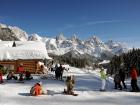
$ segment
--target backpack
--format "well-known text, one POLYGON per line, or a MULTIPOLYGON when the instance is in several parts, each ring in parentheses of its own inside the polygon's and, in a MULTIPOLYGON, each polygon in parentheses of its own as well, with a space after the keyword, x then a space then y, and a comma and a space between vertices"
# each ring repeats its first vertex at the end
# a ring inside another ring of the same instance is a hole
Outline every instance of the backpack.
POLYGON ((116 74, 114 78, 114 82, 119 83, 121 80, 120 75, 118 74, 116 74))

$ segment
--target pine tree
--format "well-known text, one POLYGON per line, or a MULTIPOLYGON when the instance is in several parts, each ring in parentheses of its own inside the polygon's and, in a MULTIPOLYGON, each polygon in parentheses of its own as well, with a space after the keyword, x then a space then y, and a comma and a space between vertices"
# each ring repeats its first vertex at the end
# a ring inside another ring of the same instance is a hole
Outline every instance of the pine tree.
POLYGON ((14 40, 12 47, 16 47, 16 44, 14 40))

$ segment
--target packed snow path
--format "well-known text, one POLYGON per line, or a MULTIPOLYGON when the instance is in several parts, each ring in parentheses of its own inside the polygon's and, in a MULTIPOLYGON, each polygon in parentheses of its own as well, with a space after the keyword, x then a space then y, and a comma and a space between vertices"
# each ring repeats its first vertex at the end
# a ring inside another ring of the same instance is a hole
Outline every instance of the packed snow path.
POLYGON ((64 72, 64 76, 71 75, 75 75, 76 83, 75 89, 75 93, 76 93, 80 94, 78 96, 74 96, 66 95, 62 94, 63 89, 66 88, 65 83, 65 82, 57 80, 50 79, 40 79, 40 76, 34 76, 34 80, 29 81, 25 81, 25 83, 15 83, 15 80, 9 81, 5 84, 0 84, 0 105, 131 105, 131 104, 135 105, 139 105, 140 93, 136 93, 120 91, 119 90, 117 91, 113 89, 113 85, 111 82, 107 82, 107 90, 106 92, 102 92, 98 91, 100 89, 101 83, 100 78, 99 78, 97 73, 95 72, 89 73, 88 71, 82 70, 75 68, 69 68, 71 69, 67 72, 64 72), (38 82, 41 80, 42 81, 44 90, 49 90, 48 93, 48 95, 42 95, 37 97, 28 95, 31 87, 32 87, 34 83, 38 82))

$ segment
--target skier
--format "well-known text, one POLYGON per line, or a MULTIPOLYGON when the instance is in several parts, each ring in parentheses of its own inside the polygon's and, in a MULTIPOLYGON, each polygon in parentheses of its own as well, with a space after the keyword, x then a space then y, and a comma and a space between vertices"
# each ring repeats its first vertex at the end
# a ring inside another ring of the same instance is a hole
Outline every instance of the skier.
POLYGON ((121 68, 119 72, 119 73, 121 81, 123 85, 124 89, 127 89, 126 85, 124 81, 125 81, 125 73, 121 68))
POLYGON ((136 67, 133 65, 130 72, 131 80, 131 84, 132 90, 130 91, 134 92, 138 92, 139 90, 139 88, 137 84, 137 74, 138 76, 137 72, 136 67))
POLYGON ((106 74, 104 68, 102 66, 100 73, 101 79, 102 81, 102 85, 100 91, 105 91, 106 81, 106 77, 107 79, 106 74))
POLYGON ((121 91, 122 89, 121 82, 121 78, 119 73, 116 73, 114 77, 115 89, 118 89, 118 87, 121 91))
POLYGON ((63 69, 62 65, 61 63, 59 68, 60 74, 60 79, 63 80, 63 76, 64 68, 63 69))
POLYGON ((58 64, 56 64, 55 69, 55 78, 58 79, 60 78, 60 73, 61 75, 60 71, 61 73, 59 66, 58 68, 58 64))

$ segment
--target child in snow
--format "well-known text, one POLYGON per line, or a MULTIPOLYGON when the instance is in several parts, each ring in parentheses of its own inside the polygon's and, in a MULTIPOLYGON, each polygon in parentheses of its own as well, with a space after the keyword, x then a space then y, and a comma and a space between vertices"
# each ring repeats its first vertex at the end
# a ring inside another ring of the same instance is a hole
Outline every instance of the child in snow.
POLYGON ((25 78, 26 80, 30 80, 34 78, 32 77, 30 72, 28 71, 26 71, 25 74, 25 78))
POLYGON ((100 91, 105 91, 106 79, 106 74, 103 67, 102 66, 100 73, 101 79, 102 81, 102 85, 100 91))
POLYGON ((23 81, 24 80, 23 75, 21 72, 19 75, 19 81, 23 81))
POLYGON ((67 94, 74 95, 74 89, 73 91, 75 82, 74 77, 74 76, 68 76, 66 80, 67 90, 64 89, 64 93, 67 94))
POLYGON ((45 92, 43 90, 42 86, 42 82, 38 82, 40 83, 37 83, 31 88, 30 93, 31 95, 36 96, 43 94, 45 94, 45 92))
POLYGON ((11 70, 7 76, 7 80, 11 80, 12 78, 16 80, 19 78, 13 74, 15 73, 13 72, 11 70))

